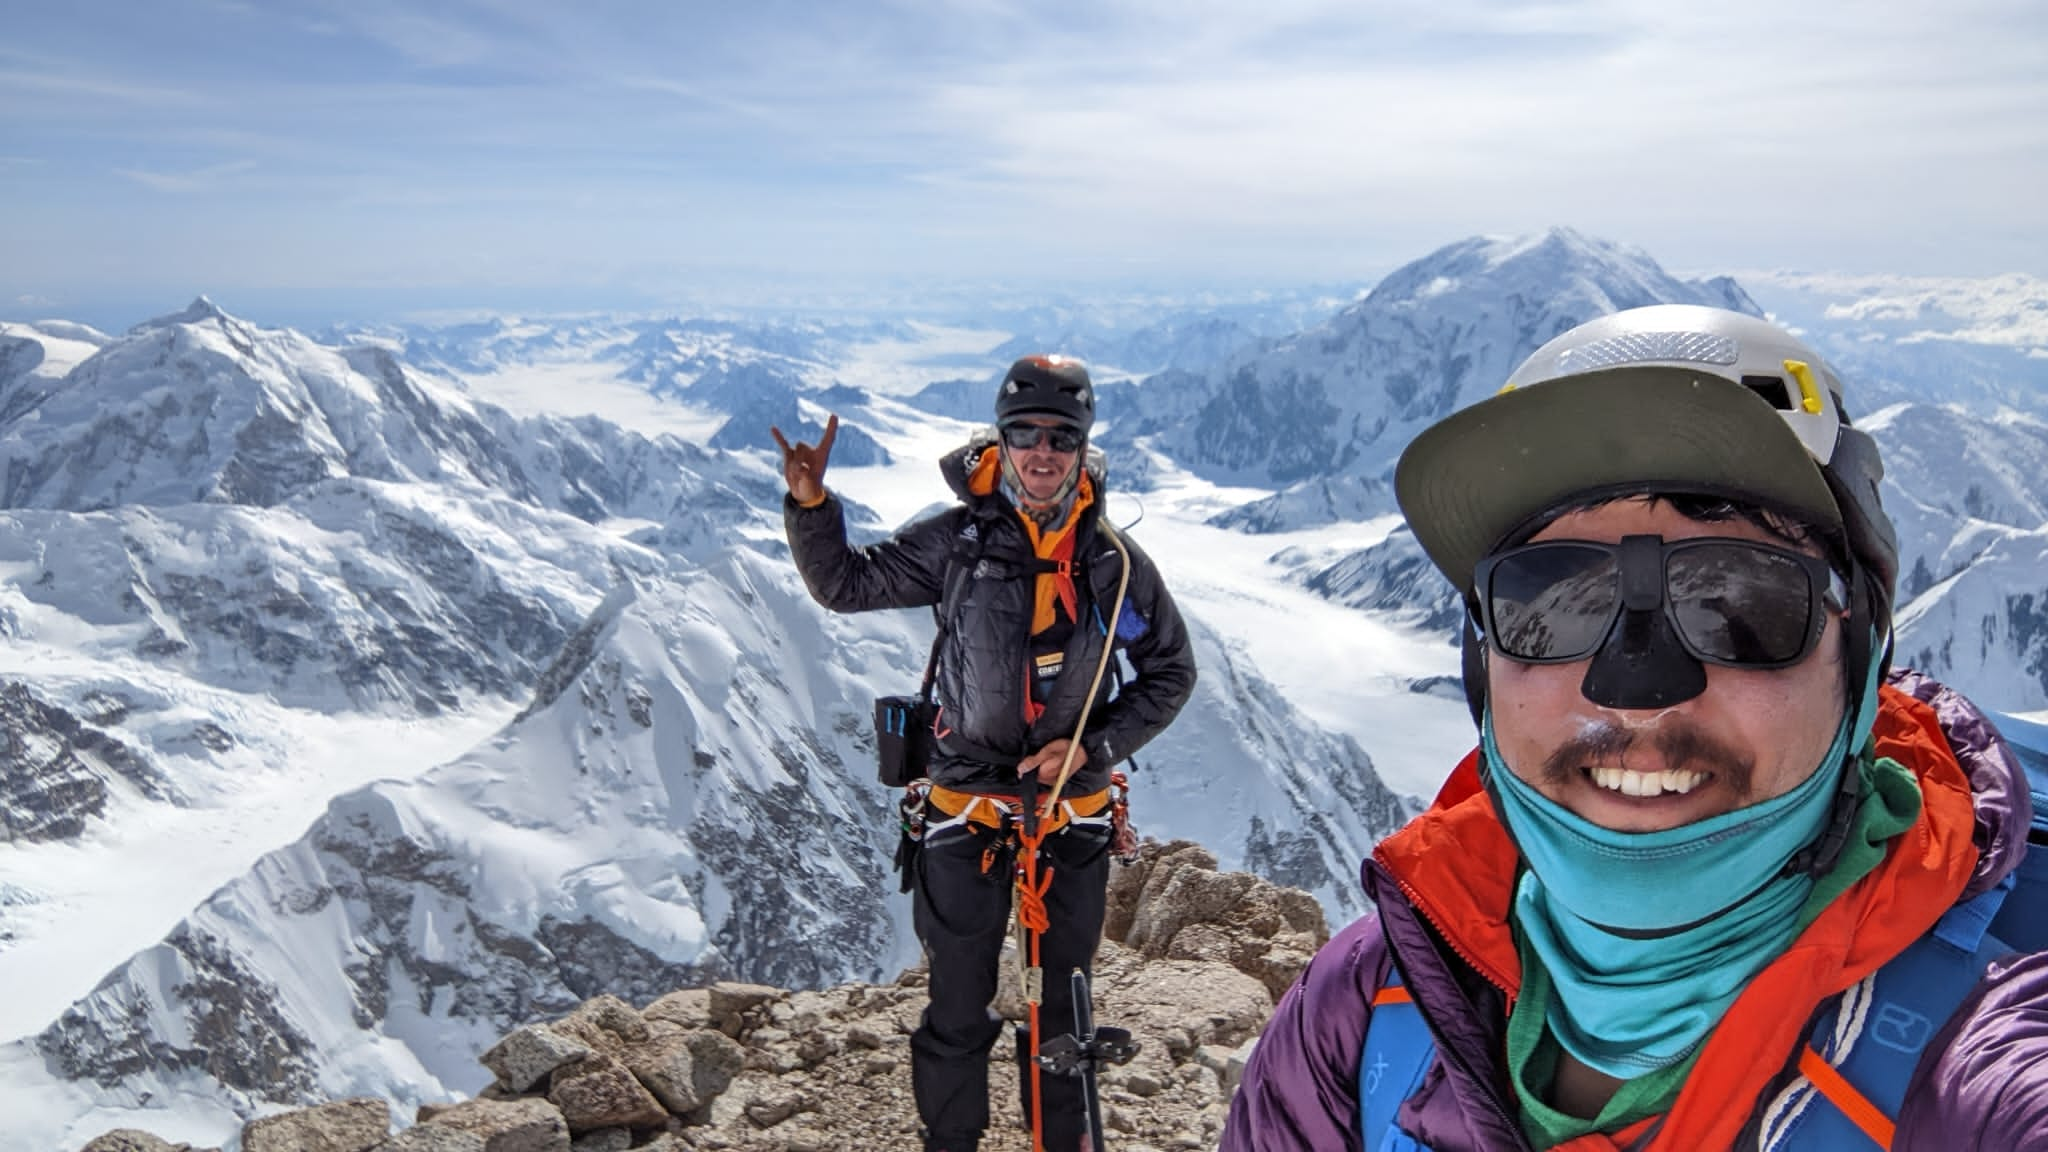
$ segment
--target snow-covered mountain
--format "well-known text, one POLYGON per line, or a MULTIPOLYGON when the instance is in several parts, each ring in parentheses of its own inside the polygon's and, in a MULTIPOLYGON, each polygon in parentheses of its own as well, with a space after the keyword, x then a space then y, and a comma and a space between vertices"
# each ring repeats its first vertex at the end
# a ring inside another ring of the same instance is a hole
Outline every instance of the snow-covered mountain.
POLYGON ((1142 295, 1042 303, 1026 308, 997 308, 982 321, 1015 333, 988 354, 1001 365, 1022 355, 1052 351, 1078 356, 1092 364, 1099 382, 1152 375, 1171 370, 1201 371, 1229 357, 1268 341, 1283 338, 1319 323, 1364 293, 1365 283, 1190 296, 1142 295))
MULTIPOLYGON (((413 1104, 480 1087, 475 1045, 599 991, 635 998, 710 974, 795 984, 889 976, 915 951, 889 871, 895 819, 872 776, 869 701, 915 684, 931 634, 922 612, 833 617, 811 603, 787 561, 766 423, 812 439, 829 411, 843 416, 834 472, 888 518, 852 506, 855 535, 869 539, 942 494, 927 461, 963 431, 927 410, 952 402, 977 423, 1008 346, 982 329, 587 319, 364 334, 337 345, 251 326, 204 302, 116 338, 66 324, 0 325, 0 966, 17 1024, 0 1050, 0 1146, 72 1146, 137 1110, 174 1138, 217 1142, 235 1113, 362 1091, 413 1104), (188 850, 224 864, 122 951, 60 950, 78 862, 133 869, 139 900, 188 850), (543 383, 624 385, 702 432, 649 436, 594 418, 516 415, 478 397, 522 372, 543 383), (297 780, 328 788, 287 823, 237 824, 206 847, 148 831, 297 780), (916 372, 889 369, 889 341, 918 346, 916 372), (61 955, 65 979, 21 965, 61 955)), ((1465 746, 1448 589, 1393 520, 1385 471, 1410 435, 1442 412, 1488 395, 1522 354, 1597 311, 1672 298, 1754 308, 1733 282, 1673 279, 1640 253, 1559 229, 1521 242, 1469 240, 1416 262, 1325 324, 1102 390, 1114 499, 1149 488, 1136 532, 1183 602, 1203 672, 1194 701, 1133 771, 1140 831, 1200 840, 1223 861, 1315 892, 1336 921, 1356 913, 1355 863, 1409 808, 1380 778, 1391 758, 1411 791, 1465 746)), ((1880 438, 1906 563, 1899 655, 2005 711, 2048 707, 2048 434, 2034 417, 1995 410, 1996 378, 1950 407, 1939 387, 1878 412, 1850 377, 1852 411, 1880 438)), ((1184 351, 1227 329, 1188 323, 1184 351)))
MULTIPOLYGON (((1667 275, 1644 253, 1557 229, 1536 238, 1454 244, 1397 271, 1358 304, 1321 327, 1200 376, 1167 372, 1133 390, 1140 415, 1112 432, 1216 479, 1292 486, 1220 512, 1209 522, 1249 533, 1284 534, 1340 521, 1367 521, 1396 511, 1387 475, 1412 434, 1444 413, 1487 397, 1522 358, 1556 333, 1606 311, 1658 302, 1697 302, 1758 311, 1743 287, 1726 278, 1685 282, 1667 275)), ((2039 357, 2030 308, 2004 307, 2001 323, 1929 333, 1931 306, 1905 310, 1872 306, 1805 310, 1806 336, 1841 361, 1851 412, 1878 439, 1888 469, 1882 495, 1901 537, 1900 657, 2006 710, 2048 707, 2048 654, 2031 615, 2048 599, 2048 583, 2029 566, 2048 529, 2048 418, 2048 361, 2039 357)), ((1273 562, 1313 591, 1363 611, 1449 634, 1457 606, 1403 531, 1350 553, 1282 548, 1273 562)), ((1953 287, 1941 299, 1979 299, 1953 287)))
POLYGON ((1607 311, 1653 303, 1707 303, 1758 311, 1732 281, 1683 282, 1665 273, 1648 255, 1560 228, 1516 241, 1479 238, 1452 244, 1393 272, 1362 299, 1328 321, 1267 348, 1236 356, 1195 375, 1166 373, 1138 389, 1139 413, 1114 431, 1121 437, 1149 437, 1174 460, 1216 482, 1280 487, 1341 474, 1384 479, 1402 447, 1425 425, 1494 391, 1521 359, 1560 332, 1607 311))
MULTIPOLYGON (((136 956, 30 1043, 60 1081, 26 1086, 85 1099, 157 1099, 230 1129, 234 1117, 271 1105, 368 1092, 409 1106, 483 1088, 475 1053, 507 1029, 605 991, 639 1002, 678 986, 724 977, 810 987, 849 978, 887 979, 915 957, 904 902, 888 899, 895 824, 888 793, 873 782, 868 706, 877 687, 914 676, 925 642, 917 615, 826 616, 807 600, 783 563, 742 548, 668 584, 624 584, 604 601, 539 685, 531 708, 486 746, 412 783, 379 784, 338 799, 309 833, 216 894, 159 945, 136 956)), ((1219 845, 1219 855, 1316 889, 1328 906, 1356 914, 1355 861, 1407 814, 1354 742, 1322 734, 1205 627, 1195 626, 1204 679, 1185 719, 1147 753, 1137 779, 1137 818, 1147 832, 1219 845)))
POLYGON ((1881 494, 1900 536, 1901 562, 1898 658, 1948 681, 2002 711, 2048 709, 2048 532, 2048 421, 2008 411, 1985 415, 1958 405, 1911 404, 1887 408, 1865 421, 1880 444, 1887 471, 1881 494))
MULTIPOLYGON (((0 620, 20 661, 0 687, 10 854, 53 839, 117 860, 119 821, 195 801, 232 804, 232 766, 263 762, 303 715, 462 715, 508 699, 528 702, 520 717, 467 757, 340 795, 302 838, 276 827, 250 842, 248 866, 153 945, 137 953, 34 1037, 0 1050, 8 1139, 60 1147, 124 1108, 171 1109, 185 1138, 218 1139, 231 1114, 310 1096, 375 1092, 405 1103, 478 1088, 473 1042, 602 990, 634 998, 711 973, 795 984, 892 975, 915 951, 888 873, 895 821, 871 775, 870 700, 916 682, 930 633, 920 613, 830 617, 805 596, 779 541, 780 488, 766 462, 629 433, 600 421, 513 416, 406 368, 387 348, 331 348, 293 333, 259 330, 203 302, 81 355, 63 375, 15 372, 15 395, 36 394, 0 431, 13 507, 0 514, 0 620)), ((1223 859, 1314 890, 1336 914, 1356 912, 1355 861, 1407 814, 1355 742, 1323 732, 1199 616, 1191 620, 1205 674, 1185 717, 1143 757, 1135 808, 1145 832, 1200 839, 1223 859)), ((34 869, 0 860, 0 953, 35 954, 61 926, 22 918, 43 900, 34 869)))
POLYGON ((56 381, 19 387, 20 412, 0 430, 1 503, 15 511, 0 520, 0 561, 13 575, 0 589, 0 616, 15 639, 38 640, 47 630, 85 630, 72 647, 104 658, 139 657, 208 683, 304 706, 446 711, 478 693, 508 699, 528 686, 611 582, 621 531, 662 524, 666 539, 722 547, 735 514, 773 501, 766 472, 713 464, 715 455, 673 438, 649 440, 600 421, 516 417, 415 377, 379 348, 328 349, 292 332, 262 332, 203 303, 112 342, 56 381))

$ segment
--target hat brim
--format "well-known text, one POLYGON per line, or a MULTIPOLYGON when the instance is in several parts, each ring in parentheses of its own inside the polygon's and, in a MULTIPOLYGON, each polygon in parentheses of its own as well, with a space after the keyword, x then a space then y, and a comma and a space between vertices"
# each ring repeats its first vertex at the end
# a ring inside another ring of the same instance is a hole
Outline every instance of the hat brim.
POLYGON ((1508 391, 1459 411, 1421 432, 1403 453, 1395 471, 1396 498, 1426 554, 1462 592, 1470 594, 1476 565, 1513 532, 1574 501, 1648 493, 1722 496, 1754 503, 1840 534, 1842 517, 1820 469, 1790 426, 1769 402, 1737 382, 1685 368, 1636 365, 1562 378, 1508 391))

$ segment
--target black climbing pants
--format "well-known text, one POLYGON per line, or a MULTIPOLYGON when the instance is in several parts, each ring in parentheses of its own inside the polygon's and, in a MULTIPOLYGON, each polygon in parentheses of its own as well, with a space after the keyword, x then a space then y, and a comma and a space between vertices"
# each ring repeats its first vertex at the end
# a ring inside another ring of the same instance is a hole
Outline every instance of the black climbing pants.
MULTIPOLYGON (((989 1123, 989 1055, 1005 1028, 990 1006, 997 991, 998 967, 1010 924, 1014 877, 1012 858, 996 832, 976 823, 952 828, 922 845, 914 861, 914 924, 929 958, 929 1003, 911 1040, 913 1091, 933 1148, 972 1148, 989 1123), (997 845, 992 866, 983 873, 984 854, 997 845)), ((1108 829, 1073 825, 1044 839, 1040 869, 1050 866, 1055 874, 1045 899, 1050 927, 1039 942, 1044 996, 1040 1009, 1040 1043, 1073 1031, 1072 971, 1089 972, 1103 926, 1108 860, 1108 829)), ((1088 1125, 1080 1085, 1076 1079, 1041 1072, 1047 1152, 1075 1152, 1088 1125)), ((1014 1051, 1005 1043, 1001 1059, 1014 1051)))

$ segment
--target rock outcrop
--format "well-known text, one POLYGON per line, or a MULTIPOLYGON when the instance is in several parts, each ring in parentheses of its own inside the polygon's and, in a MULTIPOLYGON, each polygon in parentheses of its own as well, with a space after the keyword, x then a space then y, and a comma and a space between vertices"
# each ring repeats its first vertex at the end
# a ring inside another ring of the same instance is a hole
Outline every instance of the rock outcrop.
MULTIPOLYGON (((916 966, 888 985, 849 984, 814 992, 727 982, 669 992, 638 1008, 610 995, 588 1000, 564 1016, 515 1029, 479 1057, 496 1079, 476 1100, 422 1107, 411 1125, 392 1133, 387 1104, 377 1099, 348 1100, 262 1117, 242 1130, 243 1152, 686 1152, 830 1152, 915 1146, 918 1124, 909 1084, 909 1041, 924 1005, 926 972, 916 966)), ((1213 855, 1191 842, 1147 843, 1134 863, 1112 867, 1104 943, 1097 957, 1093 982, 1098 1022, 1129 1028, 1142 1047, 1130 1063, 1104 1070, 1100 1082, 1106 1129, 1122 1151, 1164 1152, 1213 1147, 1251 1042, 1285 988, 1329 935, 1319 907, 1311 896, 1241 873, 1218 873, 1213 855)), ((999 1042, 990 1069, 993 1127, 982 1146, 991 1152, 1028 1150, 1010 1045, 999 1042)), ((84 1152, 201 1152, 125 1128, 99 1137, 84 1152)), ((1008 956, 995 1008, 1013 1022, 1026 1018, 1015 967, 1008 956)))

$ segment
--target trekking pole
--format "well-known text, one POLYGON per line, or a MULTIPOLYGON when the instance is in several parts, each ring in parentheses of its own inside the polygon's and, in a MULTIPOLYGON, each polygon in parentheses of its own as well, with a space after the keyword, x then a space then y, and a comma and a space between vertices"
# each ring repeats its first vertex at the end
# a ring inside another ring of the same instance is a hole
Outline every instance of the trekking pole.
POLYGON ((1098 1071, 1101 1064, 1122 1065, 1134 1058, 1140 1048, 1127 1029, 1111 1027, 1095 1028, 1091 992, 1086 974, 1078 969, 1072 973, 1071 982, 1074 1007, 1074 1032, 1051 1040, 1037 1058, 1037 1062, 1055 1075, 1080 1077, 1090 1136, 1090 1152, 1104 1152, 1106 1139, 1100 1105, 1098 1071))

